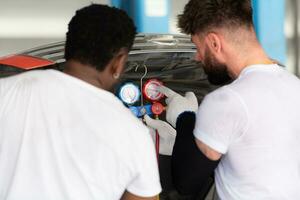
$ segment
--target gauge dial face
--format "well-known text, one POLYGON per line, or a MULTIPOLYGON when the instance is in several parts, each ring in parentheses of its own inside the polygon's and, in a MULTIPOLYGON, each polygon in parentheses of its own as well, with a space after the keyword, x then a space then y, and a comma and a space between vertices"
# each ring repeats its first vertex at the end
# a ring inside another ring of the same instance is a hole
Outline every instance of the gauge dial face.
POLYGON ((159 81, 155 79, 149 79, 145 84, 143 88, 143 93, 146 99, 153 101, 157 101, 163 98, 164 96, 164 94, 158 91, 158 86, 162 86, 163 85, 162 82, 159 81))
POLYGON ((139 87, 131 83, 127 83, 121 87, 119 94, 120 99, 125 103, 129 105, 131 105, 135 103, 139 100, 140 94, 139 87))

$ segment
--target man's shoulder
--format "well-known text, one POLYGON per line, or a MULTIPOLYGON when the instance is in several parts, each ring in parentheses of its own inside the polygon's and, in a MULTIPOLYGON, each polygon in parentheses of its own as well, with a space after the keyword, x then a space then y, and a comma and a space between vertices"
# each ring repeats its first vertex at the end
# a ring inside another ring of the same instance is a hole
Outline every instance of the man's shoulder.
POLYGON ((219 88, 205 96, 204 100, 202 104, 205 105, 207 109, 212 109, 210 108, 217 109, 222 109, 222 110, 230 108, 231 109, 237 108, 244 107, 246 106, 245 101, 245 97, 242 90, 234 85, 230 84, 219 88))
POLYGON ((210 98, 223 100, 227 100, 233 96, 236 95, 237 91, 235 91, 234 86, 231 84, 227 85, 226 85, 219 88, 213 91, 206 95, 206 98, 210 98))
POLYGON ((240 99, 244 99, 247 96, 252 93, 253 89, 255 91, 261 84, 256 81, 254 77, 254 79, 246 77, 244 78, 245 77, 241 78, 238 78, 231 83, 227 85, 221 87, 208 94, 208 95, 213 96, 218 96, 227 99, 232 98, 236 99, 236 98, 240 99))
POLYGON ((3 91, 10 90, 10 88, 13 88, 18 89, 16 88, 22 89, 29 88, 33 86, 37 86, 39 84, 36 84, 48 78, 46 70, 31 70, 33 71, 29 71, 18 74, 0 79, 0 85, 3 91))

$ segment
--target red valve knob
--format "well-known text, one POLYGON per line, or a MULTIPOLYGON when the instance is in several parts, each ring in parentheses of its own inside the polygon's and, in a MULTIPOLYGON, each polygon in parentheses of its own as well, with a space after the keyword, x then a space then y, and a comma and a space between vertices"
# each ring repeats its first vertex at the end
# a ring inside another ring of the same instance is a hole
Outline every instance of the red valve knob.
POLYGON ((156 102, 152 105, 151 110, 152 111, 154 115, 158 115, 162 114, 165 108, 164 107, 161 103, 157 102, 156 102))

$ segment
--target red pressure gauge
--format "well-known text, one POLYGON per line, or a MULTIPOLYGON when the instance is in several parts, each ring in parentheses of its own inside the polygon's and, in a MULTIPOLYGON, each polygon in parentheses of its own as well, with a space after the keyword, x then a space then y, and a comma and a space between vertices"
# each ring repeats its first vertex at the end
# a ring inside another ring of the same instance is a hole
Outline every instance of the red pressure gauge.
POLYGON ((164 96, 165 95, 157 90, 158 86, 162 86, 163 85, 162 82, 161 82, 156 79, 150 79, 145 83, 143 87, 143 91, 142 91, 145 98, 153 102, 155 102, 161 100, 164 96))

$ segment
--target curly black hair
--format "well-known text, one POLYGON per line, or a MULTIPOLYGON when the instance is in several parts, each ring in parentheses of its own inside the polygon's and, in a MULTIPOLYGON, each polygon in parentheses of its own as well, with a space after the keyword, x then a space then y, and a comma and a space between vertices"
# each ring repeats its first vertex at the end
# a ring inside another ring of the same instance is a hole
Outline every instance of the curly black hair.
POLYGON ((198 32, 208 31, 212 28, 221 28, 219 27, 235 28, 239 26, 253 27, 252 10, 251 0, 190 0, 186 6, 185 6, 183 14, 178 16, 178 26, 183 33, 190 34, 194 34, 198 32))
POLYGON ((123 10, 105 5, 93 4, 76 11, 75 15, 71 20, 68 27, 68 31, 66 35, 65 52, 65 59, 68 60, 72 59, 78 61, 83 64, 87 64, 95 68, 99 71, 103 71, 105 67, 113 57, 121 48, 125 48, 129 51, 133 44, 134 38, 136 34, 136 28, 131 18, 123 10))

